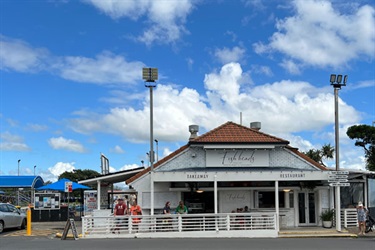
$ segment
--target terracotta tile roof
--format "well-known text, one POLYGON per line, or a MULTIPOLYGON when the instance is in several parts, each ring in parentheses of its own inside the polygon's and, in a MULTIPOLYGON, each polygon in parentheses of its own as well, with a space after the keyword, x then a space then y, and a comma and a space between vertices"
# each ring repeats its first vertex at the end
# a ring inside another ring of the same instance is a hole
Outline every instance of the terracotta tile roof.
MULTIPOLYGON (((171 159, 186 149, 192 144, 214 144, 218 143, 223 144, 285 144, 286 148, 292 151, 299 156, 312 164, 318 168, 324 170, 329 170, 311 159, 302 153, 298 151, 298 149, 288 146, 289 141, 273 136, 266 134, 255 129, 252 129, 232 122, 228 122, 188 142, 188 144, 181 147, 169 155, 160 160, 154 164, 154 169, 171 159)), ((150 166, 144 170, 138 173, 125 181, 127 184, 131 183, 137 179, 150 171, 150 166)))
POLYGON ((259 131, 251 128, 234 123, 230 121, 194 139, 189 142, 191 144, 202 144, 200 143, 208 144, 212 143, 213 144, 217 143, 232 144, 285 144, 286 146, 290 142, 259 131))
MULTIPOLYGON (((175 156, 189 147, 189 145, 184 145, 172 153, 165 157, 161 159, 156 163, 153 165, 155 169, 161 165, 162 164, 166 162, 170 159, 171 159, 175 156)), ((128 184, 132 182, 150 171, 152 169, 149 167, 138 173, 132 177, 126 180, 126 184, 128 184)))
POLYGON ((306 155, 300 152, 299 152, 297 148, 292 148, 294 147, 287 146, 286 149, 287 149, 298 155, 298 156, 302 158, 308 162, 312 164, 318 168, 322 170, 329 170, 329 169, 318 163, 310 158, 306 155))

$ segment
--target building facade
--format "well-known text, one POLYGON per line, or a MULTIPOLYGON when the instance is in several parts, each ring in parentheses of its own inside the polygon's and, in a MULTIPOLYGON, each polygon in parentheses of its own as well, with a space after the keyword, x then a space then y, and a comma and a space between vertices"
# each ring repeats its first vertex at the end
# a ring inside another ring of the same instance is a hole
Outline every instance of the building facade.
POLYGON ((138 202, 141 206, 145 214, 157 214, 161 212, 166 202, 170 200, 172 209, 177 207, 179 200, 184 201, 190 213, 228 213, 246 210, 252 212, 276 212, 280 228, 321 225, 320 214, 323 210, 334 208, 334 197, 333 188, 329 186, 330 171, 289 145, 288 141, 265 133, 260 130, 260 122, 252 123, 250 127, 243 126, 232 122, 228 122, 198 137, 198 126, 193 125, 188 128, 191 133, 188 143, 171 154, 155 163, 152 172, 150 168, 145 169, 126 180, 127 184, 138 193, 138 202))

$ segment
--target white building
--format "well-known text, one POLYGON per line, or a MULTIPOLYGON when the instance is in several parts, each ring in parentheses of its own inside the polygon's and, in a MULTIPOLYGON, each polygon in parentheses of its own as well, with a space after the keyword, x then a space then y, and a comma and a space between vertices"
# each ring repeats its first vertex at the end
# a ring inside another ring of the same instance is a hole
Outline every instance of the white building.
POLYGON ((228 213, 247 206, 251 212, 273 211, 277 213, 280 227, 316 226, 321 224, 319 217, 322 210, 334 207, 333 189, 328 182, 330 171, 289 145, 289 141, 261 132, 259 122, 252 123, 250 128, 232 122, 228 122, 198 137, 198 125, 189 126, 191 136, 188 143, 171 154, 155 163, 153 174, 148 167, 126 180, 127 184, 138 193, 138 204, 142 207, 144 214, 151 213, 152 207, 155 215, 160 213, 166 201, 170 201, 172 209, 176 207, 179 201, 183 200, 189 209, 189 213, 228 213), (154 204, 150 203, 153 195, 154 204))

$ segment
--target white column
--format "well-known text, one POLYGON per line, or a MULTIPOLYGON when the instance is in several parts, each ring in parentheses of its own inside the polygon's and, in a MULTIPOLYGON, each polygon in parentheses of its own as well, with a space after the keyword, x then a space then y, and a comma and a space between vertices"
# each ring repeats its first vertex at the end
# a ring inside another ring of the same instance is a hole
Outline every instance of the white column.
POLYGON ((341 232, 341 212, 340 195, 340 186, 336 187, 335 206, 336 204, 336 230, 340 232, 341 232))
POLYGON ((215 205, 214 211, 216 215, 218 212, 218 203, 217 188, 217 175, 214 175, 214 207, 215 205))
POLYGON ((150 176, 151 181, 150 186, 151 184, 150 190, 151 188, 150 193, 151 197, 150 202, 151 202, 150 207, 150 215, 154 215, 154 182, 153 177, 154 171, 152 170, 151 169, 150 176))
POLYGON ((284 203, 285 201, 284 207, 286 208, 290 208, 290 196, 289 192, 284 192, 284 203))
POLYGON ((280 231, 279 220, 279 192, 278 188, 279 190, 279 185, 278 181, 275 181, 275 202, 276 218, 276 227, 277 231, 280 231))
POLYGON ((99 180, 97 180, 97 209, 100 210, 101 210, 101 181, 99 180))

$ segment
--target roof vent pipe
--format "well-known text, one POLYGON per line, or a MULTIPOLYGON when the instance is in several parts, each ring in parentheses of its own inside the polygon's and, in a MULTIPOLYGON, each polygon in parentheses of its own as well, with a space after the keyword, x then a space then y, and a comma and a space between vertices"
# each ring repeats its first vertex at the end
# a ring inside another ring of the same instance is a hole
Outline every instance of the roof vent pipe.
POLYGON ((189 131, 191 134, 189 140, 192 140, 196 138, 197 137, 199 136, 197 134, 199 130, 199 126, 197 125, 189 125, 189 131))
POLYGON ((261 129, 261 122, 251 122, 250 124, 250 128, 258 131, 261 129))

